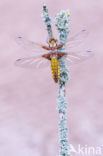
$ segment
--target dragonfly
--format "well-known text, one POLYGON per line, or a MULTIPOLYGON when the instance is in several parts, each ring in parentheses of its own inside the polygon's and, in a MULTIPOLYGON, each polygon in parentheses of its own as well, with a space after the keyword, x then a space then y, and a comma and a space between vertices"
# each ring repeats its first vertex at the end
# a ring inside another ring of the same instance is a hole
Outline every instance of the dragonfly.
POLYGON ((88 34, 89 33, 85 30, 81 30, 80 32, 76 34, 72 37, 67 40, 66 43, 59 43, 57 39, 53 38, 51 38, 47 41, 47 45, 42 45, 44 44, 34 42, 26 39, 20 36, 16 38, 16 42, 23 47, 29 51, 31 51, 33 52, 33 56, 28 58, 20 58, 16 60, 15 65, 18 66, 26 68, 40 68, 44 67, 45 68, 49 66, 51 63, 51 68, 52 76, 54 80, 55 84, 56 83, 59 81, 60 75, 60 59, 64 57, 66 58, 66 62, 68 66, 71 66, 75 64, 83 61, 87 59, 94 54, 93 53, 93 52, 89 50, 83 51, 72 50, 74 49, 72 48, 76 48, 77 50, 77 46, 81 44, 88 34), (66 50, 61 50, 64 48, 66 50))

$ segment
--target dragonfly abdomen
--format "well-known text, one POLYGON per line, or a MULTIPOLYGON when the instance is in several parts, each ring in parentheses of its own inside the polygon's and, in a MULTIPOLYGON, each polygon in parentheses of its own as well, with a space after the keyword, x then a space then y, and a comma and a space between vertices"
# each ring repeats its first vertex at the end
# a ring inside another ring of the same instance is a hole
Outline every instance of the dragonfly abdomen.
POLYGON ((59 79, 60 70, 59 69, 59 62, 57 58, 51 58, 51 68, 52 76, 55 82, 57 83, 59 79))

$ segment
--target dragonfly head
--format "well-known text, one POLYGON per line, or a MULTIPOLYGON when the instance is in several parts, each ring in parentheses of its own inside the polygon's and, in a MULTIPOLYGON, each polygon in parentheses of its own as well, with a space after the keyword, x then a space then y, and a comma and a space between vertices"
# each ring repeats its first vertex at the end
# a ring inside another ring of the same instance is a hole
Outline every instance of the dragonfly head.
POLYGON ((57 46, 57 40, 53 38, 51 38, 51 40, 50 38, 48 43, 50 48, 53 48, 57 46))

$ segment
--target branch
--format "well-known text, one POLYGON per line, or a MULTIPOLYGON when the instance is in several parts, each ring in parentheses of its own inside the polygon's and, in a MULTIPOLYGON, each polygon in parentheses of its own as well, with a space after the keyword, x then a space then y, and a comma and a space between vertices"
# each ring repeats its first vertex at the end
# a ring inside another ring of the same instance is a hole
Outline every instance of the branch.
POLYGON ((48 9, 46 5, 44 3, 43 7, 43 11, 42 16, 44 22, 45 22, 47 29, 48 35, 48 39, 53 38, 52 29, 51 24, 52 26, 51 19, 51 18, 48 13, 48 9))
MULTIPOLYGON (((60 156, 70 156, 69 146, 68 137, 67 119, 67 105, 65 97, 65 84, 67 83, 68 79, 68 71, 65 61, 65 57, 64 57, 59 60, 60 68, 60 72, 59 87, 58 104, 58 111, 60 116, 59 127, 59 134, 60 150, 60 156)), ((70 13, 67 11, 61 11, 61 12, 57 14, 55 19, 56 23, 56 25, 59 35, 60 43, 64 43, 64 45, 66 41, 68 36, 69 30, 68 28, 69 18, 70 13)), ((61 52, 65 51, 65 47, 63 47, 62 49, 61 47, 61 52)), ((59 51, 60 53, 60 48, 59 51)))
MULTIPOLYGON (((65 85, 68 80, 68 70, 65 63, 65 57, 61 57, 63 58, 59 59, 60 69, 59 87, 58 104, 58 109, 60 117, 59 126, 59 134, 60 150, 60 156, 70 156, 69 148, 68 137, 67 119, 66 115, 67 109, 67 105, 65 97, 65 85)), ((69 31, 68 27, 69 19, 69 12, 67 11, 61 11, 61 12, 57 14, 55 19, 57 30, 58 30, 60 43, 65 43, 67 39, 69 31)), ((43 7, 43 12, 42 16, 47 28, 48 34, 48 39, 53 38, 51 23, 51 19, 48 14, 48 10, 45 4, 43 7)), ((58 50, 62 52, 65 50, 65 46, 58 50)))

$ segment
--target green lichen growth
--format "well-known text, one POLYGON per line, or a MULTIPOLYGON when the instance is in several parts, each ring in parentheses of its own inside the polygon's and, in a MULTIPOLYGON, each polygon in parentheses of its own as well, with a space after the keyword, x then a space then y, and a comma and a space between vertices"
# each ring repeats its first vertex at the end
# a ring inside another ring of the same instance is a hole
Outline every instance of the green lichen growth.
MULTIPOLYGON (((59 135, 60 151, 60 156, 70 156, 69 147, 68 136, 67 119, 67 105, 65 97, 65 85, 67 82, 69 78, 68 73, 68 69, 66 65, 66 60, 65 60, 66 58, 64 57, 59 60, 60 66, 60 72, 59 87, 58 104, 58 110, 60 115, 59 128, 59 135)), ((57 14, 55 19, 56 23, 56 25, 59 35, 59 39, 60 43, 64 43, 64 44, 66 43, 69 31, 68 25, 69 23, 69 14, 68 16, 67 11, 61 11, 61 12, 57 14)), ((60 49, 59 52, 65 50, 65 47, 64 47, 60 49)))
MULTIPOLYGON (((59 58, 60 70, 59 86, 59 90, 58 101, 58 106, 57 108, 60 116, 59 125, 59 136, 60 152, 60 156, 70 156, 69 147, 68 136, 67 119, 67 113, 66 115, 67 109, 67 105, 65 97, 65 85, 67 82, 69 78, 68 75, 68 69, 66 65, 65 56, 60 59, 59 58)), ((69 12, 67 11, 62 11, 56 15, 55 20, 55 24, 57 28, 59 36, 59 43, 66 43, 69 31, 68 27, 69 19, 69 12)), ((53 37, 51 23, 51 19, 48 14, 48 10, 45 4, 43 7, 43 12, 42 16, 47 28, 48 33, 48 37, 49 39, 53 37)), ((60 50, 59 48, 59 52, 65 52, 65 46, 63 46, 60 50)))

